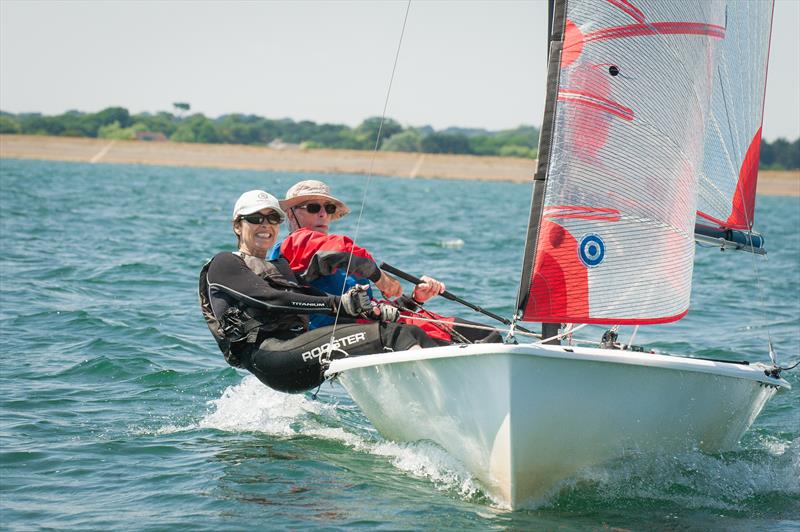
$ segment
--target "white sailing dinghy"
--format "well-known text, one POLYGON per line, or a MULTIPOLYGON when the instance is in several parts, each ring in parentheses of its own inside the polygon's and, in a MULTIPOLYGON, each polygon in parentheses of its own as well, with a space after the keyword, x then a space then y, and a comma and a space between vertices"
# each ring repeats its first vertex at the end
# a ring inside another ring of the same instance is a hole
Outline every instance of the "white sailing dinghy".
MULTIPOLYGON (((688 312, 695 240, 763 254, 762 239, 752 229, 772 8, 770 1, 551 0, 548 90, 520 289, 515 320, 543 323, 543 337, 557 336, 560 324, 652 325, 678 320, 688 312)), ((641 352, 616 343, 611 333, 601 348, 563 345, 561 341, 517 345, 512 324, 506 345, 463 345, 332 360, 326 375, 336 377, 378 430, 389 439, 400 441, 432 440, 463 462, 498 502, 516 509, 543 495, 583 467, 598 464, 632 448, 669 452, 697 448, 708 451, 731 450, 778 388, 790 388, 775 365, 737 363, 641 352)))

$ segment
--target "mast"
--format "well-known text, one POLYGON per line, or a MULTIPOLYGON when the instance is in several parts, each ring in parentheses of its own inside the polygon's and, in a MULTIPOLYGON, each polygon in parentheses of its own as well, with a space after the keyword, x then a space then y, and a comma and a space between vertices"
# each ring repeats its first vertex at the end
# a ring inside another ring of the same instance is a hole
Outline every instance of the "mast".
MULTIPOLYGON (((527 302, 532 281, 533 267, 539 233, 539 227, 543 210, 547 178, 547 171, 553 134, 555 108, 558 96, 558 85, 565 21, 565 0, 548 0, 548 73, 544 115, 539 139, 537 167, 534 175, 531 205, 520 285, 517 300, 517 316, 521 316, 527 302)), ((560 324, 542 323, 542 339, 557 335, 560 324)))

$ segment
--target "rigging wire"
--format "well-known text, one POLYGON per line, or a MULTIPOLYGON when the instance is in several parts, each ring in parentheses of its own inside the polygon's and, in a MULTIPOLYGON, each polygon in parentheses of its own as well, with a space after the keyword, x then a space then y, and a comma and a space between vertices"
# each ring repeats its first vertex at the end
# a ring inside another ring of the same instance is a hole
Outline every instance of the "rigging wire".
MULTIPOLYGON (((573 326, 565 329, 565 330, 551 337, 545 339, 541 339, 537 344, 545 344, 556 339, 560 340, 565 337, 570 336, 576 331, 580 330, 588 325, 587 322, 576 327, 573 326)), ((594 342, 588 342, 591 343, 596 343, 594 342)), ((578 340, 580 342, 582 341, 578 340)))
POLYGON ((784 367, 780 367, 776 366, 776 369, 780 371, 787 371, 795 369, 799 364, 800 366, 800 361, 799 359, 796 363, 790 366, 784 367))
MULTIPOLYGON (((367 178, 362 198, 353 239, 353 245, 358 239, 359 231, 369 189, 373 175, 373 171, 375 156, 379 147, 393 82, 395 75, 407 22, 411 4, 411 0, 408 0, 393 65, 387 90, 380 122, 367 174, 367 178)), ((331 345, 334 345, 335 339, 335 335, 341 310, 341 302, 337 308, 330 341, 331 345)), ((351 247, 346 268, 344 273, 349 274, 353 256, 353 248, 351 247)), ((347 284, 343 281, 340 297, 344 295, 347 284)), ((323 362, 330 362, 330 353, 325 353, 323 362)))
MULTIPOLYGON (((753 272, 753 277, 756 283, 760 310, 767 336, 769 357, 774 367, 778 368, 777 359, 773 347, 771 332, 766 314, 764 291, 759 273, 754 250, 752 229, 755 212, 748 212, 747 201, 742 201, 742 209, 748 229, 745 233, 746 238, 753 256, 751 261, 753 272)), ((724 76, 722 69, 726 64, 717 66, 717 71, 730 139, 731 147, 737 147, 733 137, 735 129, 731 119, 732 115, 729 110, 729 99, 725 87, 725 81, 732 79, 726 68, 724 76)), ((746 198, 740 179, 737 179, 735 189, 741 198, 746 198)), ((726 149, 729 166, 734 169, 732 154, 726 149)), ((738 152, 736 160, 742 160, 742 154, 738 152)), ((726 28, 727 26, 727 7, 726 9, 726 28)), ((727 148, 724 139, 723 147, 727 148)), ((763 114, 763 99, 762 101, 762 116, 763 114)), ((718 194, 723 195, 718 189, 718 194)))
MULTIPOLYGON (((753 270, 753 276, 756 283, 760 310, 762 315, 763 325, 766 331, 768 343, 768 351, 769 357, 774 367, 778 368, 777 358, 774 351, 770 327, 767 318, 767 312, 765 302, 764 290, 759 273, 756 255, 753 251, 751 263, 753 270)), ((750 216, 755 214, 748 212, 746 202, 743 202, 743 211, 748 228, 746 235, 747 241, 751 250, 754 249, 752 235, 752 226, 754 222, 750 216)), ((737 181, 737 192, 744 198, 744 192, 741 188, 741 183, 737 181)))

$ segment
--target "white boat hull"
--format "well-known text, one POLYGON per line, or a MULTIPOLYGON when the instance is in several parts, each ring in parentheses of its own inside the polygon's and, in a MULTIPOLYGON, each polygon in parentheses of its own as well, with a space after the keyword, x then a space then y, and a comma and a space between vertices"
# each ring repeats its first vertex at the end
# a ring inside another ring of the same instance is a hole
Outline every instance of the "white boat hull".
POLYGON ((790 387, 785 380, 767 376, 760 367, 670 356, 587 348, 535 345, 489 345, 483 344, 407 351, 336 360, 325 375, 335 376, 374 425, 386 438, 397 441, 433 440, 458 459, 483 483, 488 493, 500 503, 515 509, 540 497, 584 467, 601 463, 628 449, 675 451, 697 447, 708 452, 733 448, 778 387, 790 387))

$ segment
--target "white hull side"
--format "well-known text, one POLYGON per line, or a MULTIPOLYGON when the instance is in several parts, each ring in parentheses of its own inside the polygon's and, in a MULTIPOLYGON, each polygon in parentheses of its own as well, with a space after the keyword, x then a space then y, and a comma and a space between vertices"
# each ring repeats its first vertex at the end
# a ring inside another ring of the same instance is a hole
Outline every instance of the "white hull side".
POLYGON ((575 348, 571 352, 557 346, 458 346, 369 356, 335 361, 330 368, 373 424, 387 438, 398 441, 432 440, 462 461, 498 501, 514 508, 538 497, 585 466, 601 463, 629 448, 674 451, 695 447, 708 451, 732 449, 779 386, 789 386, 785 381, 768 377, 759 368, 659 355, 575 348))

